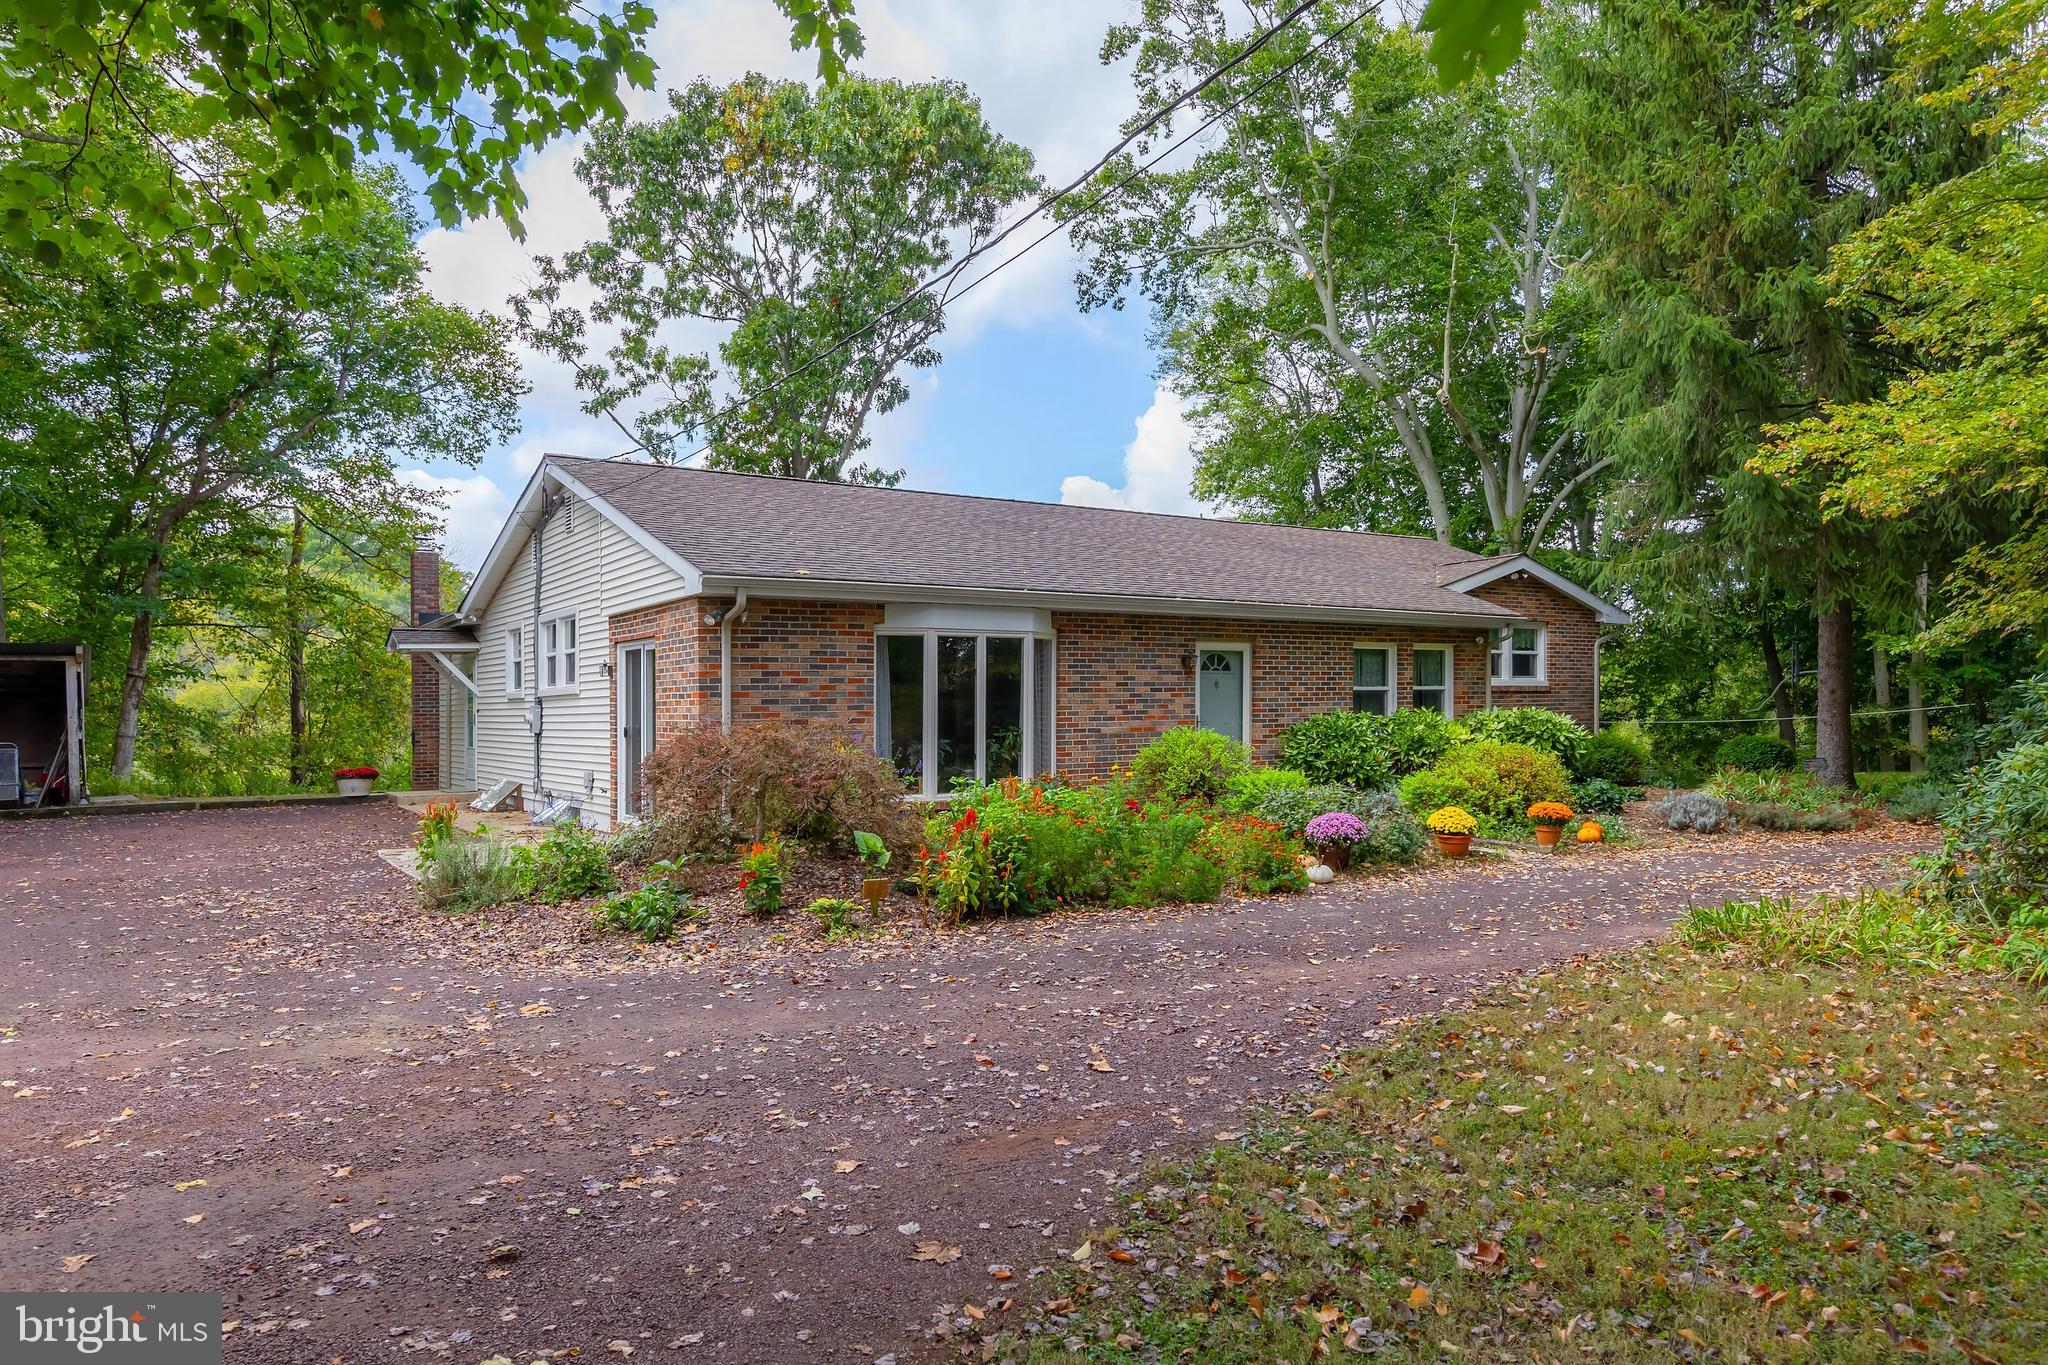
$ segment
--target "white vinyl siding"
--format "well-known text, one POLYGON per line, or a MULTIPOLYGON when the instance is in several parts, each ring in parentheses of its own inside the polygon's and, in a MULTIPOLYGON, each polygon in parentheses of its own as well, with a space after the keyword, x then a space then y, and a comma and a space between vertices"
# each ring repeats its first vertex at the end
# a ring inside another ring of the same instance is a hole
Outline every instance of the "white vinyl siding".
POLYGON ((586 823, 608 825, 617 806, 612 789, 611 678, 595 670, 614 655, 609 638, 609 617, 683 596, 686 582, 605 516, 566 494, 544 531, 539 617, 543 622, 575 620, 575 656, 584 684, 573 693, 547 690, 535 637, 534 554, 530 536, 482 612, 478 638, 500 643, 479 653, 476 785, 483 789, 507 777, 524 785, 527 808, 536 810, 548 795, 581 798, 586 823), (508 689, 508 657, 502 643, 512 628, 520 629, 526 676, 519 692, 508 689), (526 710, 534 704, 537 680, 543 725, 540 792, 533 791, 534 745, 526 710))

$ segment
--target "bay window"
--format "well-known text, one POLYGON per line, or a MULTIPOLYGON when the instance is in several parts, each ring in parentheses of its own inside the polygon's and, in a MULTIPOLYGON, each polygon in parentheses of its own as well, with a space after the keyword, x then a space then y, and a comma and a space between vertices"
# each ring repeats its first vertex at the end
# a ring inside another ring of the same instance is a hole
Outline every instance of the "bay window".
POLYGON ((912 795, 945 797, 958 782, 1033 776, 1051 771, 1052 640, 1034 636, 940 630, 898 631, 885 629, 876 636, 875 751, 890 762, 912 795))

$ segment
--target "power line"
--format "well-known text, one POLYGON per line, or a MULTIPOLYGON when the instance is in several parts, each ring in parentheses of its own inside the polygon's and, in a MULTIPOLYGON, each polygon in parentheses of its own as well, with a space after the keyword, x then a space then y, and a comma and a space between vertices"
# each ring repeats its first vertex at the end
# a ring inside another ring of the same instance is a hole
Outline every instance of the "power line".
MULTIPOLYGON (((1780 718, 1773 715, 1753 718, 1645 719, 1632 722, 1643 725, 1710 725, 1733 724, 1775 724, 1780 718)), ((1855 711, 1851 713, 1853 720, 1896 715, 1911 715, 1916 708, 1855 711)), ((1970 708, 1974 703, 1955 703, 1917 708, 1923 713, 1970 708)), ((1794 720, 1816 721, 1816 715, 1797 715, 1786 718, 1794 720)))
MULTIPOLYGON (((709 420, 714 422, 769 394, 841 350, 910 305, 916 298, 951 280, 1025 224, 1043 214, 1076 191, 1129 146, 1179 108, 1258 51, 1317 4, 1318 0, 1303 0, 1222 65, 1148 117, 1080 175, 1036 205, 988 241, 977 246, 867 322, 759 388, 735 398, 709 420)), ((1089 213, 1152 167, 1219 123, 1264 89, 1378 11, 1375 4, 1357 14, 1282 67, 1268 75, 1191 131, 1114 183, 1101 190, 1076 212, 1076 218, 1089 213)), ((1069 226, 1058 223, 946 298, 952 300, 963 296, 1069 226)), ((713 442, 706 442, 668 465, 661 465, 613 492, 619 495, 665 468, 678 467, 711 450, 713 442)), ((643 444, 609 458, 618 459, 648 447, 643 444)))

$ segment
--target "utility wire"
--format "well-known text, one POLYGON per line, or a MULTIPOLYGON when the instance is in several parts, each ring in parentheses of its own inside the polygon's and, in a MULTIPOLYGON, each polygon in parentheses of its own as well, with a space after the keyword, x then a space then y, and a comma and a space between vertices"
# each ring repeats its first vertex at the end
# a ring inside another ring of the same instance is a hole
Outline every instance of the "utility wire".
MULTIPOLYGON (((1779 718, 1774 715, 1754 718, 1649 719, 1632 722, 1647 725, 1775 724, 1779 718)), ((1912 714, 1915 708, 1852 711, 1852 719, 1912 714)), ((1917 708, 1923 713, 1970 708, 1974 703, 1955 703, 1917 708)), ((1796 715, 1788 718, 1794 720, 1816 721, 1816 715, 1796 715)))
MULTIPOLYGON (((1266 45, 1316 4, 1318 0, 1303 0, 1231 58, 1146 119, 1082 173, 1052 195, 1045 198, 987 242, 982 243, 866 323, 754 391, 735 398, 710 420, 718 420, 780 387, 836 353, 910 305, 914 299, 951 280, 1026 223, 1039 216, 1076 191, 1128 147, 1180 107, 1266 45)), ((1377 11, 1377 5, 1368 7, 1252 87, 1187 134, 1097 194, 1075 212, 1077 218, 1094 210, 1145 172, 1235 112, 1257 94, 1377 11)), ((947 297, 958 299, 1069 226, 1064 223, 1051 227, 947 297)), ((656 466, 638 478, 613 490, 607 497, 616 497, 667 468, 680 467, 713 448, 708 441, 670 464, 656 466)), ((616 461, 647 447, 643 445, 610 457, 616 461)))

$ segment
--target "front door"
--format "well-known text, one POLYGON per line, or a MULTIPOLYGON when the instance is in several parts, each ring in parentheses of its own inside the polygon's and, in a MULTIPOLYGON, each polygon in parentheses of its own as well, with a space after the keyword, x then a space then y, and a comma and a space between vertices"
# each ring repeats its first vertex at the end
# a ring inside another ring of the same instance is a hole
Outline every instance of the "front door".
POLYGON ((1239 648, 1203 648, 1199 652, 1198 697, 1198 725, 1242 742, 1244 738, 1245 685, 1245 652, 1239 648))
POLYGON ((646 802, 641 787, 644 764, 654 741, 655 650, 652 646, 640 645, 620 648, 615 688, 618 723, 619 784, 617 813, 620 819, 631 819, 643 812, 646 802))

